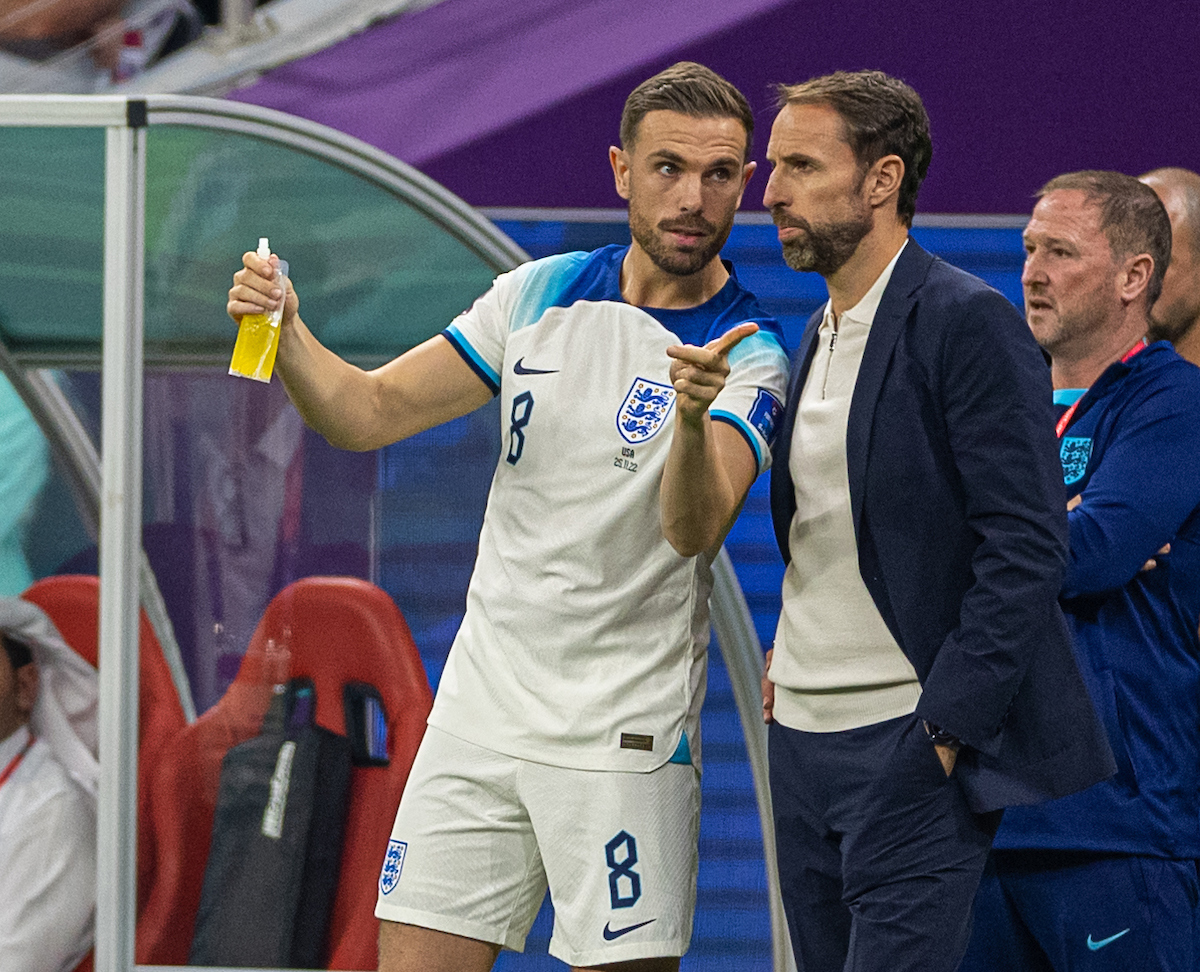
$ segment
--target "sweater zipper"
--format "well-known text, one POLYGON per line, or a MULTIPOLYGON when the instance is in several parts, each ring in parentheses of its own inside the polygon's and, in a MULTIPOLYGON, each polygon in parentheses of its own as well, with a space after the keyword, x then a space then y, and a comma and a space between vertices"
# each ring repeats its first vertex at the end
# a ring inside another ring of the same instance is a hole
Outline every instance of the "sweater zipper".
POLYGON ((831 369, 832 359, 838 336, 837 325, 835 321, 831 334, 826 369, 822 390, 822 400, 825 400, 829 374, 831 369))

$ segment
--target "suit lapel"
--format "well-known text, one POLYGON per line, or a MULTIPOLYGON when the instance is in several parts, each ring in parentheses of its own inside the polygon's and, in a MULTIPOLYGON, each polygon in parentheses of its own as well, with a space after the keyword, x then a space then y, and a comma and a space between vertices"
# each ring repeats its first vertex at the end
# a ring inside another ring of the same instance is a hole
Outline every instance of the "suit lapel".
POLYGON ((817 341, 818 330, 823 316, 824 304, 810 319, 803 333, 793 358, 793 367, 790 374, 784 422, 777 441, 782 445, 782 457, 785 461, 790 453, 790 445, 798 406, 799 396, 813 359, 817 341))
POLYGON ((896 345, 933 258, 910 238, 894 269, 872 323, 857 378, 847 424, 847 462, 855 536, 859 534, 873 417, 896 345))
POLYGON ((800 393, 813 358, 819 325, 824 311, 819 309, 810 319, 793 355, 785 411, 775 442, 772 459, 770 490, 773 524, 777 542, 785 563, 791 560, 788 542, 791 520, 795 512, 795 492, 789 469, 790 451, 800 393))

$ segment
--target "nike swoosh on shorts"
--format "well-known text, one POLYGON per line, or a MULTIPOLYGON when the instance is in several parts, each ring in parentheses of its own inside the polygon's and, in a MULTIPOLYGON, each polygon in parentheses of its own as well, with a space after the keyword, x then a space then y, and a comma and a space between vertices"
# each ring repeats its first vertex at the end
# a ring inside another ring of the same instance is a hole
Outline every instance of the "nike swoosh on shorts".
POLYGON ((612 941, 628 933, 643 927, 655 921, 657 919, 652 919, 616 930, 611 929, 607 922, 603 930, 603 936, 606 941, 612 941))

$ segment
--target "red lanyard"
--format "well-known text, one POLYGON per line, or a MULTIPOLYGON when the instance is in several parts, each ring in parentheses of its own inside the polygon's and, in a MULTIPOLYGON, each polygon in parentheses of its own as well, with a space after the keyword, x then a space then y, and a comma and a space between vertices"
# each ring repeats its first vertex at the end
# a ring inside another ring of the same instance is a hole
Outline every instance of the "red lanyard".
POLYGON ((20 752, 14 757, 0 774, 0 788, 4 785, 20 764, 36 740, 31 734, 27 742, 20 752))
MULTIPOLYGON (((1080 402, 1085 397, 1081 395, 1059 419, 1056 426, 1056 433, 1058 438, 1062 438, 1071 421, 1080 402)), ((1126 363, 1143 350, 1147 345, 1147 340, 1143 338, 1121 357, 1121 363, 1126 363)))

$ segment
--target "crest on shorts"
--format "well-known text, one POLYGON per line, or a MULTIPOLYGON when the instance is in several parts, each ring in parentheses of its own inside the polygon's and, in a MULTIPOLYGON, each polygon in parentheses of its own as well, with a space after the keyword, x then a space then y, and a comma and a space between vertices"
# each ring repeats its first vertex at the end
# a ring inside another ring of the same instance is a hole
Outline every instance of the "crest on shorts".
POLYGON ((1069 486, 1081 480, 1085 474, 1092 449, 1092 439, 1088 437, 1063 437, 1060 449, 1060 457, 1064 474, 1064 483, 1069 486))
POLYGON ((407 848, 406 842, 390 839, 388 845, 379 882, 380 890, 383 895, 389 894, 398 884, 403 866, 407 848))
POLYGON ((676 394, 672 386, 637 377, 634 381, 617 414, 616 423, 621 436, 632 445, 647 441, 660 429, 672 408, 676 394))

